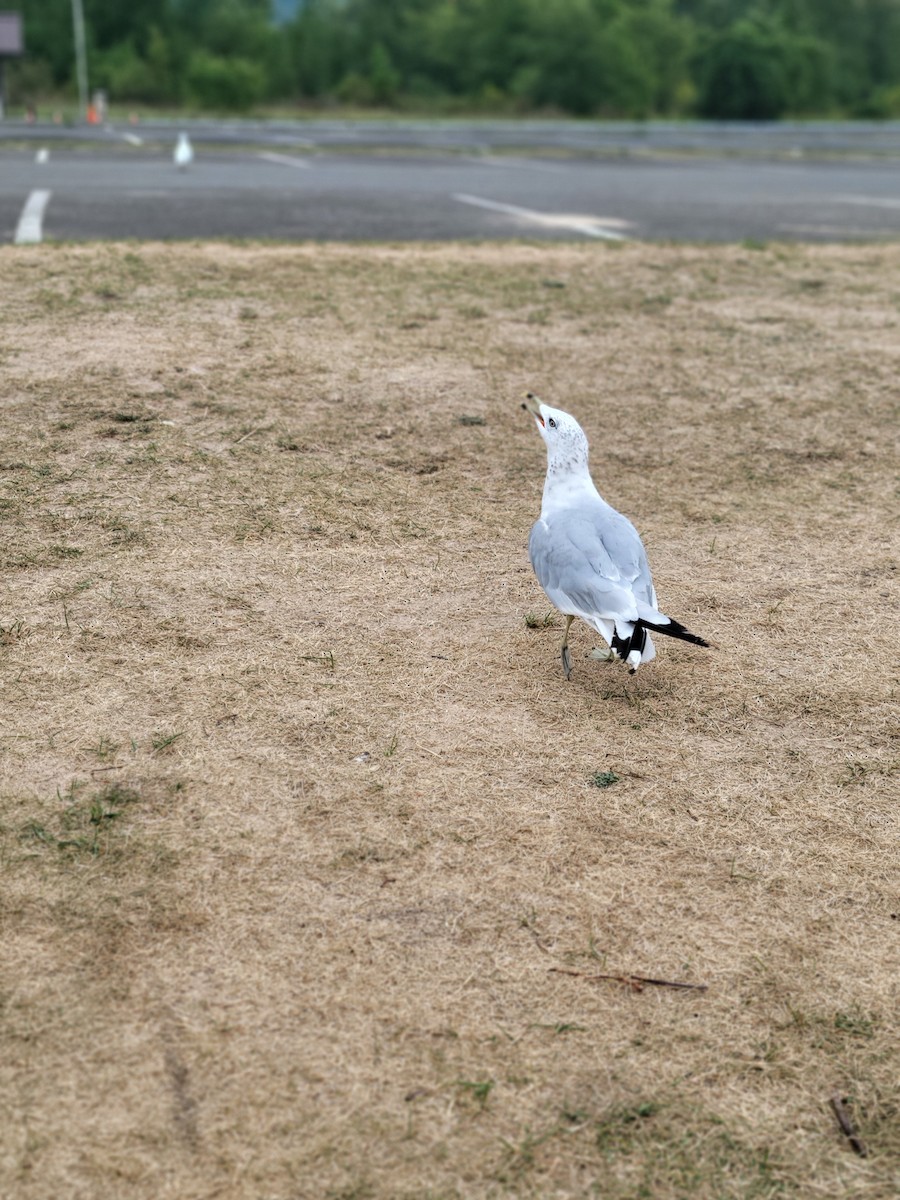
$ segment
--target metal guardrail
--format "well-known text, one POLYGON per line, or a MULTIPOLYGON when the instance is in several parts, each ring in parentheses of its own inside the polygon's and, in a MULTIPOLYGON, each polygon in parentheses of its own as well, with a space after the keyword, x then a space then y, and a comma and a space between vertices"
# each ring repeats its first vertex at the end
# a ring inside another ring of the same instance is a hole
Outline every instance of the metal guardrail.
POLYGON ((220 145, 258 143, 339 149, 411 149, 461 152, 521 149, 574 154, 691 154, 796 157, 839 156, 900 157, 900 121, 728 123, 708 122, 624 122, 505 120, 353 120, 320 118, 289 120, 148 119, 130 125, 125 123, 101 126, 56 124, 8 119, 0 124, 0 141, 68 141, 111 142, 130 132, 147 141, 172 140, 179 129, 189 130, 192 140, 220 145))

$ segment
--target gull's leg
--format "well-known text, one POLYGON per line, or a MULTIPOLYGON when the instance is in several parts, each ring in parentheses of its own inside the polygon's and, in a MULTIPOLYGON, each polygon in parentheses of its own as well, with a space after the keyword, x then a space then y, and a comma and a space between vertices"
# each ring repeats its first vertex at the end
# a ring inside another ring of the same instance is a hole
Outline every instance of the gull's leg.
POLYGON ((571 662, 568 647, 568 636, 570 627, 575 618, 571 615, 567 615, 565 629, 561 649, 561 656, 562 664, 566 680, 569 680, 571 673, 571 662))

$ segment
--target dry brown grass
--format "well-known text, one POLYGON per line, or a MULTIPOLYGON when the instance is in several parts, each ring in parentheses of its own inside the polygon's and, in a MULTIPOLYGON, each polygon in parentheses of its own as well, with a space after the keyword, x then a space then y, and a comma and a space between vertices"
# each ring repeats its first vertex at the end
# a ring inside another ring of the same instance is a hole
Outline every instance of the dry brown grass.
POLYGON ((897 977, 895 666, 897 641, 895 404, 900 374, 900 248, 700 248, 561 246, 379 247, 140 246, 4 248, 0 254, 2 596, 0 754, 3 889, 0 1192, 21 1199, 560 1197, 892 1197, 898 1184, 897 977), (719 646, 711 653, 660 640, 658 661, 635 677, 589 660, 590 631, 576 630, 569 685, 524 548, 543 482, 544 448, 518 402, 528 387, 577 415, 589 433, 598 485, 645 533, 663 606, 719 646), (598 982, 550 969, 654 976, 708 985, 706 993, 598 982), (827 1105, 835 1089, 845 1095, 870 1157, 854 1155, 827 1105))

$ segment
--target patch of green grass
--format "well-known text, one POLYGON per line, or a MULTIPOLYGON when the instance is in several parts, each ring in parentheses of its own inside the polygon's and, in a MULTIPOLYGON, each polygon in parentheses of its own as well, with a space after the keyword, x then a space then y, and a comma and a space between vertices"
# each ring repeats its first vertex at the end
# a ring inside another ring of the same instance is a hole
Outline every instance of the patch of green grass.
POLYGON ((673 302, 673 297, 667 293, 657 293, 659 294, 650 295, 643 298, 640 305, 641 309, 648 312, 660 311, 670 306, 673 302))
POLYGON ((304 661, 320 663, 333 671, 335 667, 335 657, 333 651, 328 650, 320 654, 308 655, 301 655, 297 656, 299 661, 304 661))
POLYGON ((367 1179, 358 1181, 335 1189, 327 1189, 324 1193, 326 1200, 370 1200, 377 1195, 374 1187, 367 1179))
POLYGON ((34 820, 24 823, 19 830, 20 841, 33 840, 62 851, 81 852, 96 856, 108 849, 108 837, 112 824, 122 816, 124 809, 138 801, 140 797, 136 790, 118 783, 112 783, 89 794, 83 794, 85 785, 74 779, 64 793, 57 792, 58 799, 64 806, 52 828, 46 822, 34 820))
POLYGON ((526 627, 530 629, 535 629, 552 627, 556 622, 555 613, 551 610, 541 617, 533 613, 529 613, 525 615, 524 619, 526 627))
POLYGON ((554 1127, 540 1134, 533 1132, 530 1128, 526 1128, 524 1135, 516 1142, 503 1138, 499 1139, 507 1157, 504 1166, 498 1174, 498 1180, 503 1183, 517 1182, 536 1169, 538 1152, 544 1144, 557 1137, 562 1131, 562 1127, 554 1127))
POLYGON ((93 753, 99 761, 108 761, 115 757, 115 755, 119 748, 119 744, 113 740, 104 736, 100 738, 97 745, 88 748, 88 752, 93 753))
POLYGON ((184 731, 178 732, 157 732, 153 734, 151 741, 152 749, 154 753, 160 753, 168 749, 177 741, 185 736, 184 731))
POLYGON ((846 786, 861 785, 865 783, 868 772, 867 765, 856 760, 845 762, 843 773, 839 778, 838 781, 841 786, 846 786))
POLYGON ((506 1157, 497 1175, 499 1182, 528 1188, 528 1194, 550 1194, 554 1166, 561 1158, 573 1155, 591 1165, 591 1190, 583 1192, 610 1200, 653 1200, 657 1197, 697 1196, 717 1200, 765 1200, 798 1194, 783 1168, 774 1161, 769 1146, 757 1146, 714 1114, 670 1097, 666 1099, 648 1098, 617 1106, 598 1116, 581 1104, 564 1104, 555 1123, 539 1132, 528 1126, 519 1139, 500 1139, 506 1157))
POLYGON ((147 422, 153 419, 146 414, 125 410, 113 410, 98 414, 97 419, 106 419, 116 423, 125 424, 147 422))
POLYGON ((118 517, 110 517, 101 522, 102 528, 112 535, 112 543, 120 547, 133 546, 144 542, 144 534, 139 530, 128 524, 128 522, 118 517))
POLYGON ((850 1011, 837 1011, 834 1016, 834 1029, 858 1037, 868 1039, 873 1038, 875 1022, 871 1015, 866 1015, 856 1010, 850 1011))
POLYGON ((495 1086, 495 1081, 490 1079, 475 1081, 457 1079, 455 1086, 470 1097, 478 1106, 482 1112, 486 1106, 491 1093, 495 1086))
POLYGON ((6 625, 0 624, 0 646, 5 646, 12 645, 20 641, 25 635, 27 631, 27 627, 24 621, 20 619, 6 625))
POLYGON ((614 771, 608 770, 609 771, 595 772, 590 778, 590 783, 597 788, 605 789, 619 782, 620 778, 614 771))
POLYGON ((338 864, 371 863, 380 863, 389 861, 392 856, 383 849, 367 841, 362 841, 357 845, 343 850, 334 861, 338 864))
POLYGON ((648 1121, 660 1111, 660 1105, 654 1101, 643 1101, 631 1106, 615 1108, 595 1126, 595 1138, 597 1146, 602 1150, 616 1148, 633 1137, 628 1128, 636 1123, 648 1121))

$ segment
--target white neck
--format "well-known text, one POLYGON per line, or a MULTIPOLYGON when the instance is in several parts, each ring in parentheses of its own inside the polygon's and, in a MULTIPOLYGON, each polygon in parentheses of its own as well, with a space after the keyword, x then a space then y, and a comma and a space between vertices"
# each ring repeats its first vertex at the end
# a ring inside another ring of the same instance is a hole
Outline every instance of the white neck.
POLYGON ((590 475, 587 452, 587 448, 569 446, 557 447, 555 455, 548 450, 548 463, 543 492, 542 510, 545 512, 553 508, 565 507, 577 497, 582 497, 586 494, 598 495, 590 475))

